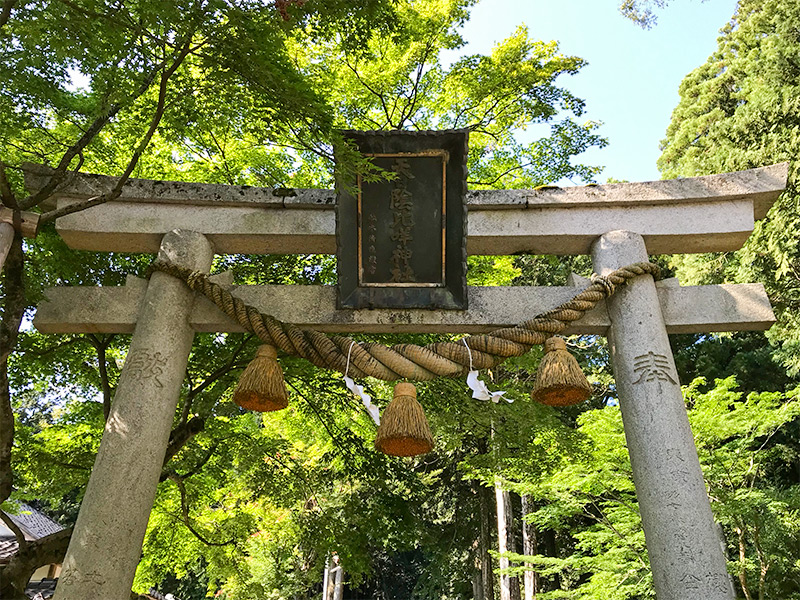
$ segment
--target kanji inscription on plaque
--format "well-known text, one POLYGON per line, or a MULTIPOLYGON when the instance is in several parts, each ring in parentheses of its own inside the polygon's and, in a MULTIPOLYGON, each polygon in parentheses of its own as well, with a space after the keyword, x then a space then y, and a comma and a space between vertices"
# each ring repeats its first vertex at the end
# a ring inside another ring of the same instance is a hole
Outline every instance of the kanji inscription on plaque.
POLYGON ((358 273, 360 286, 396 286, 407 287, 430 286, 445 287, 445 257, 446 211, 445 202, 447 153, 442 150, 423 155, 400 154, 373 156, 376 165, 394 174, 395 178, 388 182, 370 183, 358 182, 358 250, 359 256, 358 273), (438 206, 416 200, 423 194, 436 195, 439 199, 438 206))

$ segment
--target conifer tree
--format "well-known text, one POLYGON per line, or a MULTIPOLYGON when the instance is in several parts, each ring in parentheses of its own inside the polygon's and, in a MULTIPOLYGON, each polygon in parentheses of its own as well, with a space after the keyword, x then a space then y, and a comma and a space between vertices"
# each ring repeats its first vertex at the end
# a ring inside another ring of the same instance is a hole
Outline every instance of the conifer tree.
POLYGON ((798 172, 794 161, 800 149, 800 48, 797 42, 797 32, 800 27, 800 4, 791 0, 741 0, 735 15, 722 30, 718 48, 705 63, 687 76, 680 86, 681 100, 673 113, 659 162, 664 178, 684 177, 741 170, 786 161, 791 163, 788 189, 759 224, 743 249, 735 253, 683 257, 674 261, 684 284, 727 280, 734 282, 759 281, 764 283, 780 321, 766 334, 776 349, 776 356, 792 376, 800 373, 800 244, 796 233, 800 224, 798 172))

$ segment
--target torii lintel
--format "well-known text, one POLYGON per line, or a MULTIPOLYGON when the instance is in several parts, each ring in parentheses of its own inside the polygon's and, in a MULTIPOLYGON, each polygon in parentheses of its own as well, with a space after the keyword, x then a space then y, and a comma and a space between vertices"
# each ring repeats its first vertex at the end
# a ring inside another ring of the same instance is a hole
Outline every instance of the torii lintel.
MULTIPOLYGON (((467 192, 468 218, 467 252, 479 255, 503 255, 521 253, 566 255, 589 254, 592 241, 609 230, 630 230, 642 234, 650 254, 693 253, 738 250, 750 234, 757 219, 761 219, 786 186, 788 162, 734 173, 670 180, 534 190, 475 190, 467 192)), ((117 200, 57 219, 57 230, 70 247, 81 250, 156 253, 164 233, 176 228, 201 232, 213 243, 216 253, 269 254, 336 253, 334 206, 336 193, 331 190, 281 189, 130 179, 117 200)), ((114 177, 78 174, 58 193, 57 206, 76 203, 112 190, 118 179, 114 177)), ((40 166, 26 166, 26 186, 33 191, 42 186, 47 172, 40 166)))

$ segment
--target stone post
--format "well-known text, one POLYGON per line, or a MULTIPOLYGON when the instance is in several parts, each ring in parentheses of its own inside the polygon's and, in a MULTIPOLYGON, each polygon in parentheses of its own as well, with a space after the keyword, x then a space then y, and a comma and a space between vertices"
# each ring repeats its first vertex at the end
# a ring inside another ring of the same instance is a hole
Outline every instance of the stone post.
MULTIPOLYGON (((658 600, 733 600, 734 593, 707 494, 654 282, 649 274, 630 280, 608 300, 608 309, 612 323, 609 334, 610 349, 633 475, 658 600)), ((602 275, 628 264, 649 260, 643 237, 629 231, 613 231, 600 236, 591 247, 595 272, 602 275)))
MULTIPOLYGON (((64 562, 54 600, 121 600, 130 598, 131 588, 160 475, 194 333, 188 322, 194 295, 183 282, 161 272, 154 272, 151 276, 96 459, 64 562)), ((159 256, 185 267, 208 271, 213 257, 212 246, 202 234, 183 230, 174 230, 163 237, 159 256)))

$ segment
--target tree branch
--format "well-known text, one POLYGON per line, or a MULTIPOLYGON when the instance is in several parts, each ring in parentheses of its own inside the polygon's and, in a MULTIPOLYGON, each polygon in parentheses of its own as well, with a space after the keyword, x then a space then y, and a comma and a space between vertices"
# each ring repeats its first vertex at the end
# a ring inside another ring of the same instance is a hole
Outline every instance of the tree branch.
POLYGON ((185 485, 183 479, 179 477, 170 477, 171 480, 175 482, 179 490, 181 498, 181 505, 182 521, 189 531, 198 539, 206 545, 218 547, 230 545, 235 543, 236 538, 234 537, 225 542, 214 542, 207 539, 195 529, 191 523, 188 511, 188 504, 186 498, 186 494, 185 485))
POLYGON ((367 90, 379 100, 387 120, 387 123, 390 128, 394 128, 391 116, 383 94, 374 89, 362 78, 355 67, 356 66, 351 65, 349 61, 345 61, 345 65, 353 72, 360 84, 364 86, 367 90))
POLYGON ((588 500, 595 509, 599 516, 591 513, 584 508, 584 514, 609 528, 612 532, 628 549, 632 551, 639 561, 642 566, 646 567, 647 563, 639 551, 616 529, 611 521, 607 517, 594 500, 588 500))
POLYGON ((314 403, 294 385, 290 378, 285 381, 297 394, 307 402, 314 412, 320 422, 328 433, 332 440, 339 441, 339 439, 329 427, 328 420, 323 417, 314 403))
POLYGON ((5 207, 13 209, 18 209, 18 204, 17 199, 13 191, 7 178, 6 167, 5 163, 0 160, 0 200, 5 207))
MULTIPOLYGON (((177 471, 164 469, 160 477, 159 482, 162 482, 168 479, 173 479, 177 478, 184 480, 200 472, 214 454, 218 447, 218 443, 216 441, 208 450, 204 456, 188 471, 182 474, 177 473, 177 471)), ((165 460, 164 465, 168 462, 165 460)))
POLYGON ((62 563, 72 534, 72 528, 68 528, 34 541, 30 541, 25 549, 20 549, 5 566, 0 567, 0 598, 25 598, 24 589, 34 572, 44 565, 62 563))
POLYGON ((469 180, 468 183, 472 185, 478 185, 491 186, 507 175, 519 170, 523 170, 527 167, 531 166, 534 163, 528 162, 528 163, 516 165, 506 170, 498 175, 493 180, 489 181, 481 181, 469 180))
POLYGON ((433 50, 433 38, 429 38, 418 66, 416 76, 411 90, 408 97, 409 102, 403 108, 396 128, 401 129, 406 120, 410 120, 416 108, 417 102, 419 98, 420 85, 424 72, 424 68, 433 50))
POLYGON ((233 352, 226 363, 215 370, 205 378, 198 386, 193 388, 189 391, 189 395, 193 398, 206 389, 211 385, 227 374, 234 368, 238 366, 246 366, 246 364, 238 364, 239 358, 250 336, 247 336, 233 352))
POLYGON ((112 392, 108 377, 106 353, 109 343, 116 337, 112 334, 107 338, 101 339, 93 334, 88 334, 87 337, 97 353, 98 367, 103 398, 103 405, 104 419, 107 421, 110 412, 112 396, 112 392))
POLYGON ((191 420, 178 426, 171 432, 168 447, 167 447, 163 464, 166 465, 186 444, 193 437, 204 430, 205 424, 205 419, 198 417, 193 417, 191 420))
POLYGON ((113 19, 111 15, 104 13, 93 11, 81 6, 70 0, 60 0, 58 1, 77 12, 87 17, 107 20, 118 26, 121 24, 119 20, 113 19))
POLYGON ((0 504, 12 494, 13 474, 11 467, 11 459, 14 436, 14 419, 8 375, 8 358, 15 347, 26 304, 23 282, 24 260, 21 235, 17 233, 14 237, 6 259, 4 270, 3 291, 5 295, 2 318, 0 322, 0 504))
POLYGON ((28 547, 28 542, 25 538, 24 534, 17 524, 13 520, 5 511, 0 510, 0 518, 10 530, 14 533, 20 552, 22 552, 28 547))
POLYGON ((737 519, 737 524, 735 528, 737 535, 739 555, 738 579, 746 600, 752 600, 752 595, 750 591, 747 579, 746 558, 746 542, 745 538, 746 532, 744 523, 737 519))
POLYGON ((188 54, 191 48, 191 38, 189 38, 179 52, 169 69, 165 70, 161 76, 157 106, 147 131, 137 146, 124 172, 113 189, 108 193, 91 198, 83 202, 66 206, 43 214, 41 218, 41 223, 45 223, 66 215, 81 211, 106 202, 111 201, 119 197, 125 184, 134 170, 141 156, 151 140, 163 116, 166 106, 166 94, 168 81, 188 54))
MULTIPOLYGON (((115 103, 93 121, 76 143, 71 146, 64 154, 50 179, 43 187, 20 203, 21 208, 27 209, 37 205, 49 197, 61 184, 73 159, 80 154, 108 123, 126 104, 120 103, 115 103)), ((177 55, 162 60, 152 72, 147 75, 140 86, 127 101, 131 103, 147 91, 159 72, 163 71, 161 80, 163 89, 166 80, 171 76, 182 62, 191 49, 191 34, 188 34, 185 43, 177 55), (172 64, 167 68, 171 60, 172 64)), ((123 176, 120 181, 122 185, 138 163, 138 155, 133 158, 126 169, 127 176, 123 176)), ((151 125, 151 129, 158 125, 161 115, 155 115, 151 125)), ((142 142, 149 142, 152 132, 142 142)), ((56 215, 47 220, 51 220, 64 215, 56 215)), ((136 149, 143 151, 142 143, 136 149)), ((161 102, 161 90, 158 98, 161 102)), ((47 212, 44 216, 51 214, 47 212)))
POLYGON ((0 31, 6 24, 10 18, 12 9, 16 5, 18 0, 4 0, 4 1, 0 10, 0 31))

